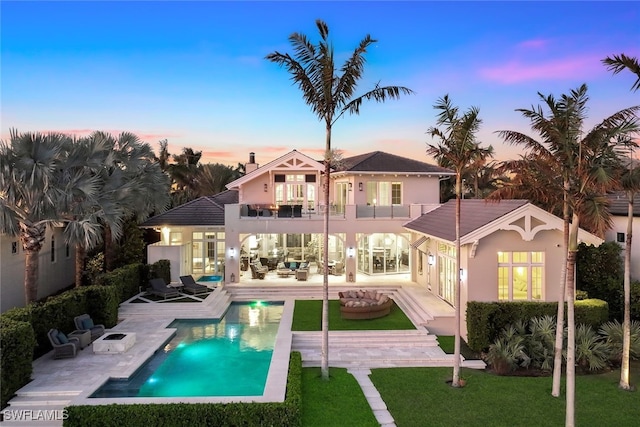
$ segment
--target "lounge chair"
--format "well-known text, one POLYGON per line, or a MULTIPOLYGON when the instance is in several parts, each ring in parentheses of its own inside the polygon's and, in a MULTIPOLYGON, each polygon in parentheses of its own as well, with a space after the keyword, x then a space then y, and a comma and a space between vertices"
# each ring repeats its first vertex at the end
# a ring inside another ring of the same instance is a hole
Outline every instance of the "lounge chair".
POLYGON ((65 358, 74 358, 80 349, 80 340, 76 337, 68 337, 63 333, 56 329, 50 329, 48 333, 48 337, 54 351, 53 357, 56 359, 65 358))
POLYGON ((86 331, 91 331, 91 341, 93 341, 101 336, 105 333, 105 326, 101 324, 95 324, 91 318, 88 314, 83 314, 74 318, 74 322, 77 330, 86 331))
POLYGON ((251 263, 250 266, 252 274, 252 278, 255 279, 264 279, 266 274, 268 271, 268 267, 266 266, 262 266, 262 265, 259 261, 256 263, 251 263))
POLYGON ((333 275, 342 275, 344 272, 344 263, 339 261, 329 268, 329 273, 333 275))
POLYGON ((187 275, 185 276, 180 276, 180 280, 183 285, 184 292, 190 293, 196 295, 210 292, 207 286, 197 284, 192 275, 187 275))
POLYGON ((150 279, 149 284, 151 288, 150 292, 155 295, 161 296, 165 299, 169 297, 177 297, 181 294, 174 288, 167 285, 164 279, 160 278, 150 279))

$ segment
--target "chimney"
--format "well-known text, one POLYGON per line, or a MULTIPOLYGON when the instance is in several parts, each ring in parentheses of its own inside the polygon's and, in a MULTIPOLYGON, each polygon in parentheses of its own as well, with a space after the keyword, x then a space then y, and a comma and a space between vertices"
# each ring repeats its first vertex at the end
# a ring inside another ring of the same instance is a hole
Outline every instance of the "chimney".
POLYGON ((247 174, 257 169, 258 169, 258 165, 255 162, 255 153, 250 151, 249 156, 249 162, 245 164, 245 173, 247 174))

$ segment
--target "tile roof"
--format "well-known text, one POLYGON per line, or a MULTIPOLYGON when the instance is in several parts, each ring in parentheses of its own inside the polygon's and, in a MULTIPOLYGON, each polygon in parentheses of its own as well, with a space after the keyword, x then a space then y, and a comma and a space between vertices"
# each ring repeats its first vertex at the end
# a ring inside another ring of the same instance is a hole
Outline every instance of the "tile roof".
MULTIPOLYGON (((612 215, 617 216, 628 216, 628 202, 627 197, 624 191, 619 191, 607 195, 608 200, 610 204, 609 207, 609 211, 612 215)), ((640 216, 640 194, 636 194, 634 197, 633 210, 633 217, 640 216)))
POLYGON ((416 160, 392 154, 379 151, 363 154, 343 159, 343 164, 339 171, 361 172, 418 173, 441 174, 453 174, 453 171, 445 168, 416 160))
POLYGON ((212 196, 204 196, 171 209, 163 213, 150 218, 140 225, 142 227, 153 227, 166 225, 177 226, 224 226, 224 204, 238 204, 238 192, 234 190, 227 190, 212 196))
MULTIPOLYGON (((500 218, 506 214, 529 203, 527 200, 503 200, 499 202, 492 202, 481 199, 463 199, 461 205, 461 226, 460 230, 461 238, 470 233, 500 218)), ((455 241, 456 236, 455 231, 455 212, 456 200, 452 199, 435 209, 424 214, 418 218, 404 225, 405 228, 448 241, 455 241)))

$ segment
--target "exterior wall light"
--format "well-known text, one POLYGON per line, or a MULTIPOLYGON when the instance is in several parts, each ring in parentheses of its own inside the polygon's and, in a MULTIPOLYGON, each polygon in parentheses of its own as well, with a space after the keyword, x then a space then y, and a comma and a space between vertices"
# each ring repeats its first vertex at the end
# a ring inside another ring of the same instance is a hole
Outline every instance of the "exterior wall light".
POLYGON ((229 256, 232 260, 235 256, 236 252, 235 248, 231 247, 229 250, 229 256))
POLYGON ((347 256, 350 258, 354 258, 355 254, 355 248, 351 247, 350 246, 347 250, 347 256))
POLYGON ((359 191, 363 191, 363 183, 361 182, 358 183, 359 191))
POLYGON ((268 185, 266 182, 264 185, 264 192, 267 192, 268 190, 268 185))
POLYGON ((435 256, 433 254, 429 254, 428 257, 428 264, 431 266, 435 265, 435 256))

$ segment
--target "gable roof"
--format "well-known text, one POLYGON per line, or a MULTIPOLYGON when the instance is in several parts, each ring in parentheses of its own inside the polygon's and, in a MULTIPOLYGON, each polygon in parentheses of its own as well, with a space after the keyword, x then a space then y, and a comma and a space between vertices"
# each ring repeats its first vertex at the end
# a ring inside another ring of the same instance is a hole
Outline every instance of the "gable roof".
POLYGON ((380 151, 376 151, 342 159, 342 166, 338 171, 345 172, 390 173, 404 173, 419 174, 442 175, 454 175, 455 173, 451 170, 438 166, 412 159, 380 151))
POLYGON ((238 204, 238 192, 234 190, 226 190, 215 195, 201 197, 171 209, 165 212, 150 218, 143 222, 139 227, 155 227, 167 225, 174 226, 224 226, 224 219, 225 215, 224 204, 238 204))
MULTIPOLYGON (((628 201, 626 193, 623 191, 617 191, 619 192, 614 192, 607 195, 607 198, 609 202, 609 207, 608 209, 611 215, 618 216, 628 216, 628 201)), ((635 217, 640 216, 640 196, 634 197, 633 210, 633 216, 635 217)))
MULTIPOLYGON (((532 240, 539 231, 548 230, 563 231, 563 223, 562 219, 532 204, 526 200, 515 200, 488 201, 481 199, 466 199, 461 201, 460 236, 461 244, 473 243, 486 236, 498 230, 512 230, 518 232, 524 240, 532 240)), ((405 224, 404 228, 449 242, 455 242, 455 210, 456 200, 452 199, 439 207, 422 215, 418 218, 405 224)), ((602 239, 580 228, 578 238, 588 244, 602 244, 602 239)))
POLYGON ((272 171, 286 171, 287 169, 298 170, 306 170, 315 172, 324 170, 324 165, 308 156, 294 149, 290 152, 262 166, 227 184, 225 188, 230 189, 238 188, 243 184, 254 179, 259 176, 272 171))

